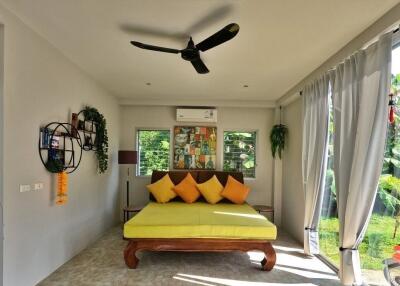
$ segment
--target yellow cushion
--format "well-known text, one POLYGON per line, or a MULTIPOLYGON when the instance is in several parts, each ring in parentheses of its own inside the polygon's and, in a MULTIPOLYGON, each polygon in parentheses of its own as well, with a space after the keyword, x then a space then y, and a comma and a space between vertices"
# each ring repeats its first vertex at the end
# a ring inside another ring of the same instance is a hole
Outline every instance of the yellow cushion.
POLYGON ((258 214, 252 207, 247 204, 238 205, 229 203, 221 203, 213 205, 203 202, 196 202, 192 204, 188 204, 183 202, 171 202, 167 204, 160 204, 151 202, 141 211, 124 225, 124 237, 129 238, 199 238, 232 239, 251 239, 272 240, 276 239, 277 233, 276 226, 262 215, 258 214))
POLYGON ((186 203, 192 203, 196 201, 199 198, 200 194, 196 186, 196 181, 195 181, 190 173, 188 173, 186 177, 177 185, 173 189, 175 193, 179 195, 186 203))
POLYGON ((176 193, 173 191, 174 185, 170 178, 168 174, 165 175, 165 176, 156 182, 152 184, 150 184, 146 186, 149 191, 150 191, 157 201, 159 203, 165 203, 176 197, 176 193))
POLYGON ((222 192, 221 191, 221 196, 227 199, 236 204, 243 204, 245 201, 249 193, 250 189, 249 187, 243 184, 235 179, 231 176, 229 174, 227 182, 222 192))
POLYGON ((204 183, 200 184, 197 184, 197 187, 205 199, 211 204, 215 204, 224 198, 221 195, 223 188, 222 184, 219 182, 218 178, 214 175, 213 177, 204 183))

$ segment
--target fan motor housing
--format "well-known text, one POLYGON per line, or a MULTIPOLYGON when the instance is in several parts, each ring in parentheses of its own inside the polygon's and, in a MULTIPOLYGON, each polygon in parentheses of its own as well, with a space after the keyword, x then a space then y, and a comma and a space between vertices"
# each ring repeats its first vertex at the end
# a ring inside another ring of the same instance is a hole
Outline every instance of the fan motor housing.
POLYGON ((197 49, 187 48, 181 51, 181 56, 184 60, 191 61, 199 58, 200 57, 199 52, 197 49))

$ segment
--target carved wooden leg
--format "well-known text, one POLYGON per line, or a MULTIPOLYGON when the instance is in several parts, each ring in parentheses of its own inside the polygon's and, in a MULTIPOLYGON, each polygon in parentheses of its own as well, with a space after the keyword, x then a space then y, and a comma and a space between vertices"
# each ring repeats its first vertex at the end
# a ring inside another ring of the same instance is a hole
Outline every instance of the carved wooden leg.
POLYGON ((264 248, 265 258, 261 261, 262 269, 266 271, 268 271, 272 270, 276 262, 276 255, 275 251, 272 246, 271 243, 267 243, 264 248))
POLYGON ((137 265, 139 261, 135 254, 137 250, 137 242, 131 241, 130 240, 124 251, 124 256, 125 262, 128 267, 132 269, 136 269, 137 265))

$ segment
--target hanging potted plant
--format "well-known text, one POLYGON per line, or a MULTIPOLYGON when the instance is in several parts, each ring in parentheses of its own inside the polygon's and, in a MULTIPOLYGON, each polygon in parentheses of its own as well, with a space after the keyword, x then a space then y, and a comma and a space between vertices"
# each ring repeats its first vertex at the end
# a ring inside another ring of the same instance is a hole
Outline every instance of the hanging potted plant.
POLYGON ((102 114, 95 108, 86 106, 83 112, 84 114, 85 120, 90 120, 96 123, 96 136, 94 141, 96 156, 98 160, 98 169, 99 173, 103 173, 107 170, 108 166, 108 138, 106 126, 106 120, 102 114))
MULTIPOLYGON (((275 158, 277 152, 280 159, 282 158, 282 151, 284 150, 285 144, 285 138, 288 132, 288 129, 286 125, 281 124, 281 114, 280 117, 280 123, 276 125, 274 125, 271 131, 270 135, 271 149, 273 158, 275 158)), ((280 108, 280 113, 281 111, 281 106, 280 108)))

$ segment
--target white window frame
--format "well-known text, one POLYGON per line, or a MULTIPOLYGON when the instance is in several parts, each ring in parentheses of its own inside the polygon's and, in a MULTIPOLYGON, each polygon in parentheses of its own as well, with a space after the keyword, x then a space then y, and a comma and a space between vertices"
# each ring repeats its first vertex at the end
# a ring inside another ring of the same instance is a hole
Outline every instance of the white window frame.
POLYGON ((255 133, 256 138, 255 143, 255 162, 254 173, 254 177, 244 177, 245 180, 256 180, 257 178, 258 157, 259 145, 259 130, 257 129, 248 129, 238 128, 236 129, 233 128, 229 129, 223 129, 222 132, 222 150, 221 154, 222 158, 221 163, 222 161, 221 168, 224 171, 225 147, 224 133, 227 132, 251 133, 255 133))
POLYGON ((173 142, 171 141, 173 140, 172 135, 172 130, 171 128, 159 127, 161 128, 153 127, 148 127, 150 128, 142 127, 137 127, 135 130, 135 143, 136 149, 138 153, 138 158, 136 166, 135 175, 135 177, 142 178, 148 178, 152 176, 150 175, 141 175, 139 174, 140 170, 140 159, 139 138, 139 132, 142 131, 169 131, 169 136, 170 140, 169 141, 170 145, 169 149, 168 166, 168 170, 172 170, 171 169, 172 160, 171 162, 172 154, 172 149, 174 148, 171 148, 173 142))

